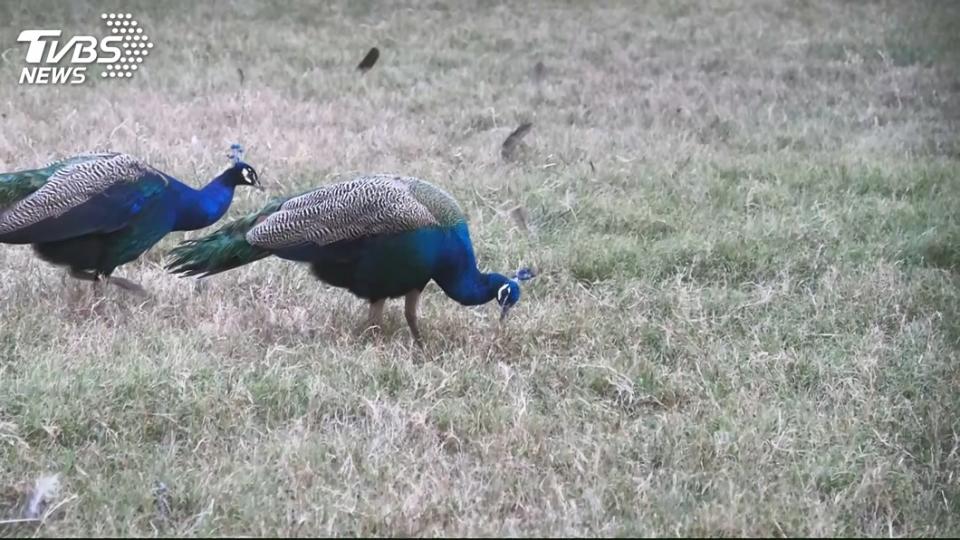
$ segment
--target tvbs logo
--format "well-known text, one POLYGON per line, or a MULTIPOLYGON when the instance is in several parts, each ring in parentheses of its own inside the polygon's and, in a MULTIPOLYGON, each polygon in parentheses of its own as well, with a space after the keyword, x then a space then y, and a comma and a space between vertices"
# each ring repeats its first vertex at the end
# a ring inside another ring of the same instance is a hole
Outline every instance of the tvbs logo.
POLYGON ((82 84, 87 78, 88 68, 94 65, 101 66, 100 76, 105 79, 132 78, 154 46, 137 21, 128 13, 104 13, 100 17, 110 31, 109 35, 99 38, 88 35, 77 35, 65 40, 61 30, 25 30, 20 33, 17 42, 28 43, 25 61, 27 65, 20 72, 19 84, 45 85, 50 84, 82 84), (65 60, 69 65, 62 65, 65 60))

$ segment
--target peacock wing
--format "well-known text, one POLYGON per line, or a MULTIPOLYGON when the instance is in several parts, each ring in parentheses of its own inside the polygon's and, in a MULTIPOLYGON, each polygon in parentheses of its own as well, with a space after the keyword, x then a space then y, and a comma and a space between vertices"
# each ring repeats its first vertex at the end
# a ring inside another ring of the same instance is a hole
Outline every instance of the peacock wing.
POLYGON ((325 245, 335 242, 382 234, 396 233, 440 224, 429 208, 419 201, 411 189, 419 180, 403 177, 382 175, 360 177, 314 190, 289 200, 248 232, 246 238, 249 243, 267 249, 276 249, 310 243, 325 245))
POLYGON ((120 229, 146 208, 159 200, 170 182, 166 176, 136 159, 124 154, 98 154, 85 156, 91 159, 65 159, 40 187, 0 213, 0 241, 13 242, 51 242, 93 233, 106 233, 120 229))
POLYGON ((39 189, 58 171, 66 167, 82 162, 105 157, 116 154, 96 153, 84 153, 48 163, 36 169, 23 170, 6 173, 0 173, 0 213, 39 189))

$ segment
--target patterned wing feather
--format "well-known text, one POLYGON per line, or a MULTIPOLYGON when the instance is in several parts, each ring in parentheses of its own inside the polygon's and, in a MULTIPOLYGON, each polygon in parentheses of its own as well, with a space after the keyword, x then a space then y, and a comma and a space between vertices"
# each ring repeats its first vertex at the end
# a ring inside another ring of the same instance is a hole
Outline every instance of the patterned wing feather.
POLYGON ((407 177, 378 175, 361 177, 317 189, 290 200, 247 233, 247 242, 268 249, 276 249, 309 243, 321 245, 368 236, 401 232, 424 227, 438 226, 442 224, 427 205, 421 202, 414 192, 413 186, 423 181, 407 177))
MULTIPOLYGON (((76 159, 65 160, 41 187, 0 214, 0 235, 5 235, 63 215, 96 197, 107 193, 122 194, 127 190, 115 189, 126 184, 131 186, 148 175, 163 180, 163 175, 137 160, 125 154, 98 154, 89 159, 76 159)), ((116 204, 127 202, 128 197, 114 197, 105 198, 103 211, 123 212, 123 208, 115 208, 116 204)))
POLYGON ((98 153, 85 153, 48 163, 36 169, 18 171, 7 173, 0 173, 0 213, 34 192, 43 187, 54 174, 61 169, 85 161, 111 156, 116 154, 98 153))

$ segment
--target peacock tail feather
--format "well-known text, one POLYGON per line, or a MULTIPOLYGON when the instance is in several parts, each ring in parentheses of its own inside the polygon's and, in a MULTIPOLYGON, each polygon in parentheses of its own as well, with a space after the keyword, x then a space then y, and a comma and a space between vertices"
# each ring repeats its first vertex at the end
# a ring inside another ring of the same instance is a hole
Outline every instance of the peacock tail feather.
POLYGON ((173 257, 173 261, 166 265, 166 269, 185 275, 204 277, 242 266, 269 256, 271 252, 260 247, 254 246, 246 241, 247 232, 268 216, 277 211, 281 205, 293 197, 275 197, 258 211, 227 223, 211 234, 195 239, 184 241, 169 251, 168 255, 173 257))

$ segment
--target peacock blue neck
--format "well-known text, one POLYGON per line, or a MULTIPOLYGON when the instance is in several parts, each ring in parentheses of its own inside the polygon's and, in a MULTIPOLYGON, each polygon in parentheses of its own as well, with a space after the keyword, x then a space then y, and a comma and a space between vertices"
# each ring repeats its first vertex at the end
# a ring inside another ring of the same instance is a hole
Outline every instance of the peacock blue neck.
POLYGON ((446 241, 449 252, 457 254, 450 262, 438 270, 434 279, 448 296, 461 304, 470 306, 484 304, 495 298, 500 287, 509 281, 506 277, 496 273, 483 273, 477 267, 476 261, 466 224, 460 223, 451 229, 446 241))
POLYGON ((452 282, 444 283, 437 281, 440 286, 448 296, 463 305, 471 306, 484 304, 494 299, 501 287, 509 282, 507 277, 497 273, 484 273, 476 270, 472 273, 462 275, 452 282))
POLYGON ((171 182, 178 196, 177 220, 173 229, 180 231, 201 229, 209 226, 218 221, 230 207, 234 193, 236 183, 224 173, 214 179, 199 191, 179 182, 171 182))

